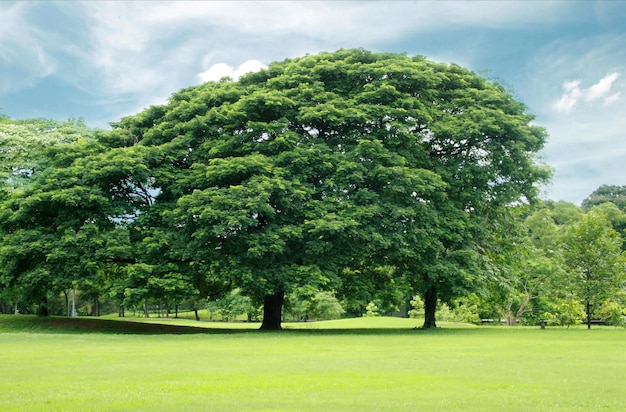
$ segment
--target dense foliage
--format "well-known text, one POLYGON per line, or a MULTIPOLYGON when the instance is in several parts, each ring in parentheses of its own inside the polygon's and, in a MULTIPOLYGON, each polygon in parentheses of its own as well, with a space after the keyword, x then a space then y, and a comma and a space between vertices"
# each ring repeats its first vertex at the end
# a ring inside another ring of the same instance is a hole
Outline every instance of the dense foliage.
MULTIPOLYGON (((166 105, 152 107, 113 125, 113 131, 95 133, 80 129, 85 139, 72 138, 80 123, 26 163, 4 156, 5 199, 0 208, 0 279, 14 301, 35 301, 44 314, 50 297, 75 289, 92 298, 95 314, 101 297, 111 299, 121 307, 143 307, 147 316, 150 302, 198 307, 208 300, 229 316, 263 306, 262 329, 278 329, 286 310, 301 318, 325 318, 347 314, 388 313, 417 294, 423 297, 425 327, 435 327, 437 301, 447 302, 449 308, 498 313, 514 323, 526 313, 537 314, 538 296, 572 266, 566 255, 556 251, 562 231, 538 224, 527 235, 524 224, 563 217, 543 209, 530 215, 526 208, 537 200, 537 187, 549 177, 549 170, 535 157, 546 141, 545 130, 531 124, 533 118, 503 88, 459 66, 431 62, 422 57, 372 53, 362 50, 340 50, 271 64, 268 69, 233 80, 210 82, 176 92, 166 105)), ((22 145, 17 133, 3 132, 8 145, 22 145)), ((33 128, 39 140, 44 132, 33 128)), ((619 267, 619 253, 612 267, 619 267)))

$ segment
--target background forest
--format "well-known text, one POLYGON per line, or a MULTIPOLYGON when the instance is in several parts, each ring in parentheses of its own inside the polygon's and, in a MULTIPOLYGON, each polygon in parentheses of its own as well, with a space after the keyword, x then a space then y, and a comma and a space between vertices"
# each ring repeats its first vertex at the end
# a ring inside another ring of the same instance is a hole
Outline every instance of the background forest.
POLYGON ((624 324, 626 303, 624 262, 626 186, 601 186, 579 205, 539 199, 539 187, 549 180, 550 170, 537 156, 548 135, 504 88, 458 66, 430 62, 422 57, 343 50, 276 63, 234 81, 228 79, 178 91, 164 106, 154 106, 112 125, 112 130, 92 130, 80 121, 0 118, 0 162, 3 186, 0 196, 0 307, 3 313, 72 315, 74 298, 79 316, 132 311, 149 316, 177 316, 179 311, 207 310, 212 318, 260 321, 263 329, 279 329, 282 320, 323 320, 341 317, 390 315, 424 317, 424 328, 435 327, 437 319, 477 323, 487 320, 517 324, 624 324))

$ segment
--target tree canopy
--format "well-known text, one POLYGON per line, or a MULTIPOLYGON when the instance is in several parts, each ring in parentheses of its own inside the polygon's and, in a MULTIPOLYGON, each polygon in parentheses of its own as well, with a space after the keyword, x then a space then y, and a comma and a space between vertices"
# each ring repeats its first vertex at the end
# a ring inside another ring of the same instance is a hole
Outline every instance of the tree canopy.
POLYGON ((0 178, 5 190, 17 189, 33 178, 37 172, 42 171, 46 166, 46 158, 45 154, 47 149, 57 145, 74 142, 80 139, 92 139, 94 132, 88 128, 82 121, 71 120, 63 122, 44 119, 34 119, 16 120, 0 115, 0 178))
POLYGON ((622 211, 626 211, 626 186, 608 185, 602 185, 593 192, 586 198, 582 201, 581 207, 586 211, 590 210, 591 208, 608 202, 612 203, 622 211))
POLYGON ((277 328, 283 294, 305 284, 327 289, 341 287, 343 268, 386 264, 394 267, 416 287, 437 297, 437 290, 452 297, 470 286, 472 276, 468 272, 477 249, 478 227, 494 219, 511 203, 535 199, 538 185, 550 175, 535 155, 545 142, 545 130, 531 124, 532 118, 504 89, 459 66, 431 62, 419 56, 373 53, 362 50, 342 50, 272 63, 268 69, 242 77, 239 81, 210 82, 175 93, 167 105, 154 107, 118 123, 113 133, 121 141, 149 147, 153 186, 159 193, 151 212, 172 237, 171 254, 231 282, 258 300, 265 299, 265 327, 277 328))

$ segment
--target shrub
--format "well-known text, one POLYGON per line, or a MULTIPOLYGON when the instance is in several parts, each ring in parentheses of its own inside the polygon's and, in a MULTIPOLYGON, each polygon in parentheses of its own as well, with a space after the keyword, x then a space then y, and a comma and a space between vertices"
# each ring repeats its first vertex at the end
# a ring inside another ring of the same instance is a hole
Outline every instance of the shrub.
POLYGON ((345 311, 344 309, 332 292, 317 292, 313 298, 310 307, 309 312, 312 317, 318 320, 325 320, 338 319, 345 311))
POLYGON ((412 309, 408 311, 409 317, 412 318, 420 318, 424 316, 424 303, 420 295, 415 295, 411 300, 410 302, 412 309))
POLYGON ((379 307, 376 303, 375 301, 370 301, 366 307, 366 313, 362 316, 367 317, 374 317, 381 316, 380 308, 379 307))

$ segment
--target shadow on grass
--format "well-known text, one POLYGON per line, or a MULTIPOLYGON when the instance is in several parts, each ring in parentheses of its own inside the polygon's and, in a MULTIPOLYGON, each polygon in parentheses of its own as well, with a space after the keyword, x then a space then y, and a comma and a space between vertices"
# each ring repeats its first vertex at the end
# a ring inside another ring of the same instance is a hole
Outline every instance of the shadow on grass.
POLYGON ((278 331, 262 331, 258 329, 226 328, 222 327, 214 328, 203 326, 194 326, 139 322, 140 321, 79 317, 75 318, 54 316, 48 317, 39 317, 32 315, 0 315, 0 333, 36 333, 69 334, 88 333, 153 335, 166 334, 178 335, 187 334, 236 334, 247 333, 270 334, 281 333, 295 335, 400 335, 440 333, 449 334, 467 333, 478 328, 441 328, 425 330, 417 328, 334 328, 288 328, 278 331))
POLYGON ((21 332, 44 333, 94 333, 127 334, 206 334, 247 332, 246 330, 218 329, 199 327, 129 321, 79 317, 75 318, 67 317, 40 317, 28 315, 7 315, 0 317, 0 332, 21 332))

